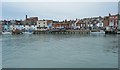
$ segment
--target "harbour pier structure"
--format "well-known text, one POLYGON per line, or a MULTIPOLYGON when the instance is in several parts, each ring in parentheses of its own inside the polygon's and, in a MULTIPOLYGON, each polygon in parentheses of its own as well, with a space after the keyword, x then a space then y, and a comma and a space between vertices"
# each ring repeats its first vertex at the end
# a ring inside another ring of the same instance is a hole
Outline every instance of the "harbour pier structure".
POLYGON ((36 30, 32 33, 35 34, 89 34, 90 32, 90 30, 52 30, 44 31, 36 30))

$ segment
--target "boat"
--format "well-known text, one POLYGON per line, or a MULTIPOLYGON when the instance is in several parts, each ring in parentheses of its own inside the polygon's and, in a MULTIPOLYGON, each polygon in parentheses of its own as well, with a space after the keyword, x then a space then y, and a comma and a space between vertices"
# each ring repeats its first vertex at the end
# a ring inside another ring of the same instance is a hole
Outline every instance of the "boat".
POLYGON ((120 34, 120 31, 117 31, 117 34, 120 34))
POLYGON ((93 34, 105 34, 105 32, 90 32, 93 34))
POLYGON ((17 29, 13 30, 12 29, 12 34, 23 34, 23 32, 21 30, 17 29))
POLYGON ((3 35, 9 35, 13 33, 10 32, 2 32, 3 35))
POLYGON ((105 34, 105 31, 101 30, 98 32, 89 32, 92 34, 105 34))
POLYGON ((23 34, 33 34, 33 32, 23 32, 23 34))
POLYGON ((105 33, 106 34, 117 34, 117 30, 112 27, 113 26, 108 26, 107 28, 106 26, 105 33))

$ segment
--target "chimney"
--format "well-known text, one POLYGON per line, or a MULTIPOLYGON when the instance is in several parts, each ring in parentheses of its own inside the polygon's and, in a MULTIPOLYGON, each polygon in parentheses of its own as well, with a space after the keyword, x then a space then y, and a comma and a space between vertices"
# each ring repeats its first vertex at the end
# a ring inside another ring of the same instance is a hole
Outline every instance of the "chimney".
POLYGON ((110 12, 109 15, 110 16, 111 16, 110 12))
POLYGON ((27 14, 26 16, 26 21, 27 19, 27 14))

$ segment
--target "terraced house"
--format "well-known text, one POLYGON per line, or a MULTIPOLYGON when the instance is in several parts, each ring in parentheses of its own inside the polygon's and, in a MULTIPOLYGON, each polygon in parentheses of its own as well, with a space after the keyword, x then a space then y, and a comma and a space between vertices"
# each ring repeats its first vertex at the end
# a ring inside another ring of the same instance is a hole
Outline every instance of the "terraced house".
POLYGON ((41 30, 42 31, 47 30, 48 26, 47 25, 47 21, 45 20, 38 20, 37 23, 37 30, 41 30))

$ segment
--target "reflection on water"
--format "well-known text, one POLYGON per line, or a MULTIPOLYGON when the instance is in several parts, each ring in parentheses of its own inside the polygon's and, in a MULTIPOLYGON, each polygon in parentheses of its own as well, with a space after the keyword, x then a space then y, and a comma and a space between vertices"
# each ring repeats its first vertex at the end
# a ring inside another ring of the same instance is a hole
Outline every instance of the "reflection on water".
POLYGON ((3 53, 3 67, 20 68, 18 67, 27 68, 35 68, 33 67, 42 68, 65 68, 101 68, 99 67, 106 68, 114 68, 118 67, 118 45, 118 35, 113 35, 95 34, 86 34, 82 35, 78 34, 69 34, 71 35, 65 34, 67 35, 61 34, 41 34, 39 35, 4 35, 2 40, 3 48, 2 47, 3 53))

